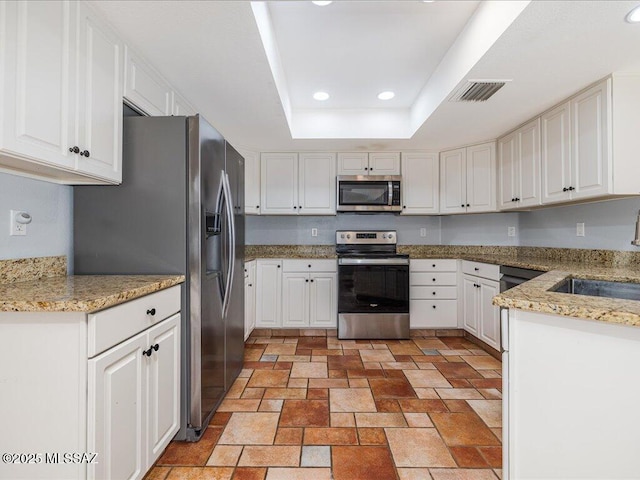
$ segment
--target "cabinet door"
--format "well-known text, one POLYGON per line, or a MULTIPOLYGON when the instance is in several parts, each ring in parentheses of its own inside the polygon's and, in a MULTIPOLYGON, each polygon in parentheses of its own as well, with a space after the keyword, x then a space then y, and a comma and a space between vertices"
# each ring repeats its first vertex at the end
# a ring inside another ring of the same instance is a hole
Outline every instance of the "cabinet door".
POLYGON ((284 273, 282 276, 282 327, 300 327, 309 325, 309 275, 306 273, 284 273))
POLYGON ((499 294, 499 282, 481 279, 477 284, 480 284, 479 295, 479 338, 486 343, 497 350, 500 350, 500 311, 499 307, 493 305, 492 301, 493 297, 499 294))
POLYGON ((255 327, 255 293, 256 289, 255 285, 256 281, 256 261, 250 261, 245 264, 246 271, 245 286, 245 342, 255 327))
POLYGON ((369 168, 369 161, 368 163, 369 154, 365 152, 350 152, 346 153, 338 153, 338 175, 367 175, 369 168))
POLYGON ((518 173, 517 184, 518 196, 517 207, 524 207, 540 205, 540 123, 539 118, 525 125, 518 130, 518 137, 519 137, 517 154, 518 162, 518 173))
POLYGON ((467 212, 484 212, 495 211, 496 207, 495 192, 495 168, 496 163, 495 158, 495 143, 492 142, 484 144, 478 145, 466 148, 466 196, 467 212))
POLYGON ((263 153, 261 156, 261 204, 261 214, 297 214, 298 210, 298 155, 295 153, 263 153))
POLYGON ((518 175, 517 156, 517 141, 518 139, 517 132, 514 132, 498 140, 498 174, 499 192, 498 209, 503 210, 517 208, 515 200, 517 195, 516 179, 518 175))
POLYGON ((466 148, 461 148, 440 153, 440 213, 444 214, 466 212, 466 148))
POLYGON ((402 153, 402 189, 403 207, 402 214, 409 215, 437 214, 439 211, 439 166, 438 155, 433 153, 402 153))
POLYGON ((463 275, 462 292, 463 314, 463 326, 465 330, 477 336, 478 334, 478 292, 479 278, 467 275, 463 275))
POLYGON ((145 411, 146 374, 145 361, 148 359, 141 354, 148 346, 147 334, 144 332, 88 361, 88 420, 87 451, 99 453, 99 462, 87 466, 89 478, 102 479, 123 479, 142 478, 146 470, 146 459, 147 443, 145 411))
POLYGON ((571 186, 571 146, 570 103, 567 102, 541 116, 541 202, 545 204, 567 201, 570 197, 570 192, 567 188, 571 186))
POLYGON ((79 21, 79 73, 78 110, 79 126, 78 145, 82 154, 76 155, 78 171, 94 175, 119 183, 122 179, 121 163, 122 159, 122 133, 123 47, 118 37, 104 24, 99 19, 85 3, 81 2, 79 21))
POLYGON ((281 326, 282 282, 282 264, 281 260, 257 260, 256 281, 256 328, 268 328, 281 326))
POLYGON ((196 109, 189 104, 180 94, 175 91, 172 91, 171 98, 171 114, 177 116, 192 116, 197 114, 196 109))
POLYGON ((4 150, 15 154, 22 155, 39 162, 69 169, 75 168, 76 154, 69 151, 76 143, 75 100, 76 37, 74 33, 76 28, 76 12, 79 5, 75 2, 25 2, 3 2, 4 14, 0 16, 0 29, 3 33, 0 43, 0 60, 4 59, 1 65, 4 83, 1 95, 5 96, 2 103, 3 133, 0 138, 4 150))
POLYGON ((301 153, 299 157, 298 208, 298 214, 315 215, 325 214, 332 215, 336 215, 336 158, 334 153, 301 153))
POLYGON ((400 152, 373 152, 369 154, 369 174, 378 175, 400 175, 400 152))
POLYGON ((141 58, 127 45, 125 48, 125 71, 124 98, 140 110, 150 116, 163 116, 172 114, 172 107, 171 102, 172 96, 172 92, 171 88, 155 70, 141 58))
POLYGON ((145 358, 148 374, 147 428, 148 436, 148 446, 146 468, 150 468, 160 455, 180 428, 180 322, 181 314, 178 313, 148 330, 148 340, 147 349, 153 348, 151 355, 145 358))
POLYGON ((612 186, 611 177, 610 133, 609 129, 611 114, 610 110, 611 86, 611 78, 590 89, 579 95, 571 101, 572 115, 572 188, 572 199, 585 198, 608 194, 612 186))
POLYGON ((309 300, 310 314, 309 323, 311 327, 332 328, 337 328, 337 273, 317 273, 310 276, 310 291, 309 300))
POLYGON ((238 149, 239 153, 245 158, 245 170, 244 174, 245 178, 245 186, 244 190, 245 198, 245 214, 250 215, 256 215, 260 214, 260 158, 258 153, 246 150, 238 149))

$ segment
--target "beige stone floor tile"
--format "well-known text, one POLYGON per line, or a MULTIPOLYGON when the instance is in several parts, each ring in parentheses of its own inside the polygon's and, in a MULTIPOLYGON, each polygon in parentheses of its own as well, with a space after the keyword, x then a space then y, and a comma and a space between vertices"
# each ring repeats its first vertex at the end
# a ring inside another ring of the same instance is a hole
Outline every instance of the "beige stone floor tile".
POLYGON ((282 343, 284 344, 269 344, 266 348, 264 352, 265 355, 294 355, 296 350, 296 344, 288 344, 282 343))
POLYGON ((417 370, 418 366, 413 362, 380 362, 381 367, 386 370, 417 370))
POLYGON ((286 388, 307 388, 308 386, 308 379, 306 378, 290 378, 286 388))
POLYGON ((444 350, 439 350, 439 353, 444 356, 458 356, 469 355, 469 351, 465 349, 453 349, 449 350, 443 349, 444 350))
POLYGON ((255 370, 247 385, 249 387, 260 387, 269 388, 286 387, 289 380, 289 372, 286 370, 255 370))
POLYGON ((490 428, 502 428, 502 400, 467 400, 467 402, 471 407, 490 428))
POLYGON ((393 355, 421 355, 422 351, 417 347, 412 340, 410 344, 393 344, 389 346, 389 349, 393 355))
POLYGON ((235 380, 235 381, 226 394, 225 398, 230 399, 237 399, 241 398, 243 392, 250 378, 240 377, 235 380))
POLYGON ((245 368, 243 369, 242 369, 239 375, 239 378, 247 378, 251 376, 253 372, 253 369, 249 369, 245 368))
POLYGON ((490 356, 477 356, 461 356, 462 359, 472 367, 477 370, 500 370, 502 366, 501 362, 490 356))
POLYGON ((434 426, 429 417, 427 413, 409 413, 405 412, 404 414, 408 427, 421 428, 432 427, 434 426))
POLYGON ((434 350, 447 349, 447 345, 440 340, 436 338, 416 338, 412 341, 421 349, 430 349, 434 350))
POLYGON ((327 355, 314 355, 311 357, 311 361, 314 362, 327 362, 327 355))
POLYGON ((502 399, 502 393, 498 390, 494 388, 490 388, 488 389, 478 389, 478 391, 482 394, 484 398, 491 400, 496 399, 502 399))
POLYGON ((225 428, 217 444, 250 445, 272 445, 275 437, 279 418, 279 414, 270 412, 247 413, 243 412, 236 412, 232 416, 225 428))
POLYGON ((257 337, 254 343, 257 344, 283 344, 285 339, 281 338, 263 337, 257 337))
POLYGON ((330 412, 376 412, 376 406, 370 389, 358 388, 351 389, 331 388, 329 393, 330 407, 330 412))
POLYGON ((264 394, 265 388, 245 388, 242 394, 241 398, 244 399, 261 399, 264 394))
POLYGON ((342 379, 337 378, 319 379, 311 378, 313 379, 309 379, 308 388, 346 388, 350 386, 346 378, 342 379))
POLYGON ((291 378, 328 378, 328 372, 326 363, 313 362, 305 363, 307 362, 297 362, 293 364, 291 371, 291 378))
POLYGON ((481 393, 477 390, 473 388, 437 388, 436 391, 441 399, 461 399, 465 400, 470 399, 482 399, 484 398, 481 393))
POLYGON ((348 380, 348 386, 351 388, 369 388, 369 383, 367 379, 365 378, 354 378, 348 380))
POLYGON ((284 400, 280 399, 279 400, 269 399, 263 399, 258 410, 260 412, 280 412, 282 408, 284 400))
POLYGON ((438 399, 440 398, 434 388, 413 388, 416 393, 416 394, 419 399, 438 399))
POLYGON ((332 480, 331 469, 329 468, 269 468, 267 474, 266 480, 332 480))
POLYGON ((217 445, 214 449, 207 463, 207 466, 228 466, 235 467, 242 451, 243 447, 242 445, 217 445))
POLYGON ((277 446, 245 446, 238 463, 238 466, 255 466, 278 467, 299 467, 301 446, 277 446))
POLYGON ((490 429, 497 438, 502 442, 502 428, 492 428, 490 429))
POLYGON ((494 469, 494 472, 496 476, 500 479, 502 479, 503 478, 502 469, 494 469))
POLYGON ((307 389, 303 388, 267 388, 264 394, 263 399, 305 399, 306 397, 307 389))
POLYGON ((409 429, 393 428, 386 428, 385 431, 396 467, 455 467, 456 465, 454 460, 435 428, 413 428, 409 429))
POLYGON ((355 422, 354 413, 345 413, 331 412, 330 415, 330 421, 331 427, 354 427, 356 426, 355 422))
POLYGON ((375 350, 389 350, 389 349, 388 345, 384 344, 372 344, 372 348, 375 350))
POLYGON ((363 362, 363 366, 365 370, 374 369, 380 369, 382 368, 380 362, 363 362))
POLYGON ((144 480, 165 480, 171 469, 171 467, 159 467, 154 467, 145 475, 144 480))
POLYGON ((410 371, 403 372, 411 384, 413 388, 432 387, 451 387, 451 385, 443 375, 438 370, 410 370, 410 371))
POLYGON ((260 403, 260 399, 224 399, 216 411, 221 412, 253 412, 257 411, 260 403))
POLYGON ((399 468, 397 469, 400 480, 431 480, 431 477, 429 473, 429 469, 425 468, 399 468))
POLYGON ((401 413, 356 413, 355 416, 356 424, 358 428, 371 427, 406 427, 407 425, 404 415, 401 413))
POLYGON ((485 378, 502 378, 501 372, 496 370, 479 370, 480 375, 485 378))
POLYGON ((432 363, 428 362, 418 362, 416 364, 420 370, 436 370, 436 366, 432 363))
POLYGON ((431 468, 429 472, 434 480, 497 480, 498 478, 491 469, 437 469, 431 468))
POLYGON ((166 478, 166 480, 230 480, 234 470, 232 467, 173 467, 166 478))
POLYGON ((311 356, 309 355, 279 355, 278 357, 278 361, 283 362, 310 362, 311 360, 311 356))
POLYGON ((395 362, 395 357, 387 350, 360 350, 360 354, 362 362, 395 362))

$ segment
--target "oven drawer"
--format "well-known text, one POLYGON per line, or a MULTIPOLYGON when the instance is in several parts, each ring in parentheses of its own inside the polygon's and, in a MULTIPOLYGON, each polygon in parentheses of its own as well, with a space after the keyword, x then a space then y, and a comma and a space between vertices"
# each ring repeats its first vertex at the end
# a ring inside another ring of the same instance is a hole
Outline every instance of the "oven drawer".
POLYGON ((410 272, 457 272, 457 259, 417 259, 415 260, 411 260, 410 265, 410 272))
POLYGON ((489 264, 477 262, 462 260, 462 272, 466 274, 472 275, 488 279, 498 281, 500 280, 500 266, 498 265, 489 264))
POLYGON ((457 285, 457 273, 453 272, 411 272, 410 280, 411 286, 442 285, 444 286, 449 285, 453 286, 457 285))
POLYGON ((411 328, 456 328, 458 325, 458 319, 457 300, 411 300, 410 305, 410 322, 411 328))
POLYGON ((423 299, 425 300, 430 299, 437 300, 455 300, 457 297, 457 287, 453 286, 418 286, 412 285, 410 288, 410 299, 413 300, 423 299))
POLYGON ((333 259, 284 259, 282 263, 283 272, 337 272, 337 260, 333 259))

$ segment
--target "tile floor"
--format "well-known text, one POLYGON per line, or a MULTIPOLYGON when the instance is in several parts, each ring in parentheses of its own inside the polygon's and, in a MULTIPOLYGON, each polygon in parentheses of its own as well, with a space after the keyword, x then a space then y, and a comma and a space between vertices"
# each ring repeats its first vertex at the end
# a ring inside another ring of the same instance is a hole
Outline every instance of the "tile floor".
POLYGON ((197 443, 172 442, 146 478, 150 480, 200 479, 233 480, 495 480, 501 478, 501 363, 462 337, 417 337, 410 340, 380 341, 341 341, 333 337, 256 337, 249 338, 246 345, 244 369, 224 399, 201 441, 197 443))

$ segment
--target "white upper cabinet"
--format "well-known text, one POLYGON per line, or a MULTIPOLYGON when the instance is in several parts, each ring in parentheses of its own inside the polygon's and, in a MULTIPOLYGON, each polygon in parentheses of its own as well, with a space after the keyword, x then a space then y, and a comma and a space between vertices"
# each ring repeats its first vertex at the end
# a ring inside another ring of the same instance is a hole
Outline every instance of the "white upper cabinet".
POLYGON ((400 153, 396 152, 374 152, 370 153, 364 152, 340 152, 338 155, 338 175, 400 175, 400 153))
POLYGON ((261 180, 260 187, 261 195, 260 214, 336 215, 336 166, 335 153, 262 153, 260 166, 261 180))
POLYGON ((2 99, 2 125, 0 166, 13 171, 63 183, 119 183, 121 179, 122 84, 123 80, 123 46, 115 34, 99 20, 84 2, 12 2, 1 3, 0 28, 5 35, 0 47, 3 80, 2 99))
POLYGON ((402 153, 402 183, 403 215, 416 215, 435 214, 439 213, 439 162, 437 153, 402 153))
POLYGON ((542 115, 541 120, 541 195, 543 203, 552 203, 570 200, 571 172, 571 114, 570 101, 565 103, 542 115))
POLYGON ((245 160, 245 170, 244 174, 245 182, 244 190, 245 194, 245 214, 250 215, 258 215, 260 212, 260 204, 261 200, 260 195, 260 185, 261 181, 260 172, 260 158, 259 153, 247 150, 239 149, 238 150, 245 160))
POLYGON ((540 119, 537 118, 498 140, 499 162, 499 183, 500 187, 499 202, 499 208, 505 210, 536 206, 540 204, 540 119))
POLYGON ((170 85, 148 64, 141 58, 127 45, 125 48, 125 80, 124 97, 131 104, 149 116, 163 116, 172 114, 172 91, 170 85))
POLYGON ((495 210, 495 146, 493 142, 442 152, 440 154, 440 214, 488 212, 495 210))
POLYGON ((172 91, 171 99, 171 103, 172 107, 171 114, 175 116, 192 116, 197 114, 196 109, 183 98, 180 94, 175 91, 172 91))

